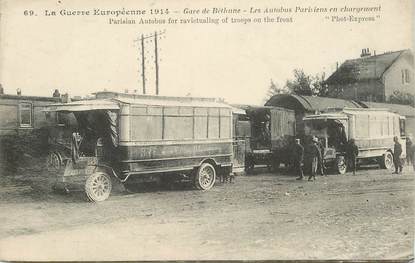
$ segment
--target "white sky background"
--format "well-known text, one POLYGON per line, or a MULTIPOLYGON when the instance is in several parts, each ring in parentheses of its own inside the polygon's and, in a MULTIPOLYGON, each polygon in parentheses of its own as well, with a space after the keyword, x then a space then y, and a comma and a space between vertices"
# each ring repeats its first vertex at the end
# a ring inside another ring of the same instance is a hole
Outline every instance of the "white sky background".
MULTIPOLYGON (((68 92, 71 96, 84 95, 104 89, 118 91, 141 89, 140 66, 138 44, 133 42, 141 33, 148 34, 158 30, 166 30, 165 37, 159 41, 160 53, 160 95, 185 96, 188 92, 193 96, 222 97, 232 103, 261 104, 272 79, 282 86, 295 68, 302 68, 308 73, 333 72, 336 63, 359 56, 362 48, 369 48, 378 54, 388 51, 412 48, 413 5, 411 0, 357 1, 233 1, 233 5, 242 8, 256 7, 305 6, 373 6, 382 5, 381 18, 375 22, 365 23, 332 23, 323 19, 324 15, 294 14, 295 24, 239 24, 205 25, 201 24, 185 25, 111 25, 107 23, 108 17, 45 17, 40 15, 36 17, 24 17, 23 10, 32 9, 42 15, 44 9, 115 9, 120 7, 131 8, 169 8, 181 11, 186 7, 232 7, 232 2, 208 1, 114 1, 44 1, 40 0, 26 1, 10 1, 0 0, 1 21, 0 34, 0 82, 8 94, 15 94, 18 87, 24 95, 50 96, 56 87, 63 93, 68 92)), ((152 88, 148 93, 155 93, 152 88)))

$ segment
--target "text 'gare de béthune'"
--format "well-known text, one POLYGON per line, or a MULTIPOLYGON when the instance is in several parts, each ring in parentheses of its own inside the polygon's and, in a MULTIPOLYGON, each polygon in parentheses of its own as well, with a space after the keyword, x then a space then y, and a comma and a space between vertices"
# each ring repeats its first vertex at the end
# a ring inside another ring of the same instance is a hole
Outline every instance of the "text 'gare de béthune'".
MULTIPOLYGON (((210 8, 203 8, 208 14, 240 14, 248 12, 251 13, 255 11, 263 13, 305 13, 324 12, 333 11, 349 13, 374 12, 381 12, 381 6, 367 7, 351 7, 345 6, 337 8, 319 7, 310 7, 312 6, 305 7, 301 6, 291 7, 286 7, 282 6, 280 7, 274 7, 256 8, 252 7, 247 9, 222 7, 220 8, 216 7, 210 8)), ((107 10, 97 8, 89 10, 73 10, 69 9, 53 10, 44 10, 44 15, 47 16, 106 16, 136 16, 155 15, 159 15, 175 13, 179 13, 180 12, 169 10, 168 8, 142 9, 128 9, 124 8, 107 10)), ((188 8, 181 10, 182 14, 201 14, 200 10, 197 12, 188 8)))

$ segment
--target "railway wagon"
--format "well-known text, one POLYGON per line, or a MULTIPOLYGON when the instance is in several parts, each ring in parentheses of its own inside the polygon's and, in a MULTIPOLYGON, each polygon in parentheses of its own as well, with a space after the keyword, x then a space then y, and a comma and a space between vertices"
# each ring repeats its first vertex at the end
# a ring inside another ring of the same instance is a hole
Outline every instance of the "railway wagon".
POLYGON ((347 163, 345 160, 345 146, 350 139, 354 139, 359 149, 358 158, 360 164, 377 162, 381 168, 389 169, 393 167, 394 144, 393 139, 395 136, 399 138, 403 151, 402 158, 404 158, 406 153, 405 146, 405 117, 401 116, 386 109, 379 109, 373 108, 369 109, 353 108, 345 108, 343 109, 336 109, 323 113, 304 117, 305 129, 305 134, 311 137, 316 137, 321 141, 324 148, 324 153, 323 158, 326 166, 335 168, 339 174, 344 174, 347 169, 347 163))
POLYGON ((111 176, 115 178, 127 187, 131 184, 178 179, 191 180, 195 187, 202 190, 208 190, 214 185, 217 174, 225 174, 232 172, 232 114, 230 105, 206 98, 172 97, 136 95, 132 98, 116 98, 87 100, 49 106, 46 110, 73 114, 77 121, 77 130, 73 130, 70 146, 64 147, 54 142, 48 157, 48 167, 57 172, 57 182, 55 187, 68 191, 83 188, 91 201, 103 201, 109 197, 112 186, 111 176))

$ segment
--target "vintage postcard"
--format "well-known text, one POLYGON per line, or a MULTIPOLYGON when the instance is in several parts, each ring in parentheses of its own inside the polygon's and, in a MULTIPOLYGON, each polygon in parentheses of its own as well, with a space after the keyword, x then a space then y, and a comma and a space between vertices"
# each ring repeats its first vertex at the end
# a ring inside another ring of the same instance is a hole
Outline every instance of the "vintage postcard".
POLYGON ((189 0, 0 0, 0 261, 253 260, 319 260, 374 261, 389 260, 407 262, 414 259, 414 212, 415 136, 414 3, 410 0, 261 0, 257 1, 189 0))

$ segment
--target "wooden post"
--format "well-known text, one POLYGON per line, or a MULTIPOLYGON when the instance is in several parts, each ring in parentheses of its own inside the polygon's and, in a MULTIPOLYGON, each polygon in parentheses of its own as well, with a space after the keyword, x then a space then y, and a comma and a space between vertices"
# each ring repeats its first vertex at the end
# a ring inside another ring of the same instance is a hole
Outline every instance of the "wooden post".
POLYGON ((158 36, 156 31, 154 35, 155 47, 155 65, 156 83, 156 95, 159 95, 159 74, 158 57, 158 53, 157 38, 158 36))
POLYGON ((144 37, 145 36, 141 35, 141 43, 142 59, 142 80, 143 90, 143 94, 146 94, 145 81, 145 62, 144 41, 144 37))

